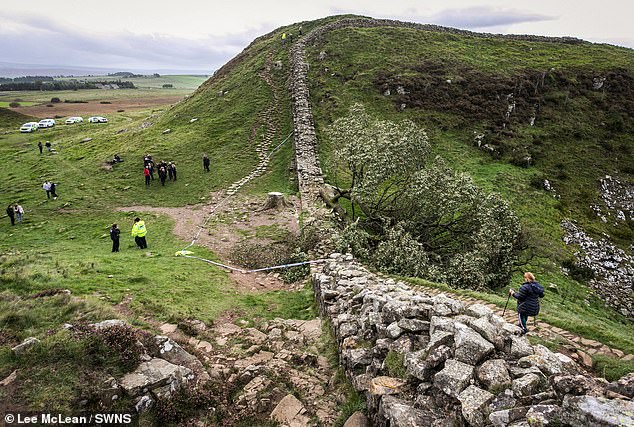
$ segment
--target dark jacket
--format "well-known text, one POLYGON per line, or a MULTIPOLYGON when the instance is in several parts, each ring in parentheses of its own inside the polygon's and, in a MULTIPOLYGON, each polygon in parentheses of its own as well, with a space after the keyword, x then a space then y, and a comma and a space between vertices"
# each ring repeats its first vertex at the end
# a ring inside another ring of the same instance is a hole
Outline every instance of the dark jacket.
POLYGON ((535 316, 539 313, 540 307, 539 298, 544 297, 544 288, 536 281, 524 283, 516 293, 513 293, 513 297, 518 300, 517 312, 530 316, 535 316))
POLYGON ((110 236, 113 241, 115 241, 119 239, 120 231, 120 229, 111 227, 110 232, 110 236))

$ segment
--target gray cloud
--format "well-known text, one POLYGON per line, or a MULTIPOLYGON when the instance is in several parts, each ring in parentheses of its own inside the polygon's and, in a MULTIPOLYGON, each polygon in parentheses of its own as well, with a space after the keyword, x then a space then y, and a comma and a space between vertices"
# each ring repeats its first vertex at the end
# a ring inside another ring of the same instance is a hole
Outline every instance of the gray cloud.
POLYGON ((11 23, 21 27, 20 32, 0 31, 0 49, 3 53, 3 60, 8 62, 25 63, 58 64, 103 67, 157 68, 213 70, 218 68, 259 35, 260 28, 243 33, 192 39, 183 38, 159 34, 136 34, 129 32, 110 33, 103 31, 100 35, 66 27, 44 18, 27 16, 11 16, 11 23))
POLYGON ((472 7, 464 9, 447 9, 429 17, 430 22, 441 25, 466 29, 479 29, 511 25, 529 22, 537 22, 557 19, 554 17, 540 14, 516 11, 506 9, 502 10, 489 7, 472 7))
MULTIPOLYGON (((398 20, 419 22, 472 30, 504 26, 529 22, 537 22, 557 19, 557 17, 534 13, 524 12, 507 9, 498 9, 486 6, 455 9, 446 9, 438 13, 427 16, 417 14, 415 10, 410 8, 406 13, 384 17, 398 20)), ((334 14, 342 14, 355 13, 353 10, 349 9, 334 7, 329 10, 334 14)), ((381 18, 379 15, 374 17, 381 18)))

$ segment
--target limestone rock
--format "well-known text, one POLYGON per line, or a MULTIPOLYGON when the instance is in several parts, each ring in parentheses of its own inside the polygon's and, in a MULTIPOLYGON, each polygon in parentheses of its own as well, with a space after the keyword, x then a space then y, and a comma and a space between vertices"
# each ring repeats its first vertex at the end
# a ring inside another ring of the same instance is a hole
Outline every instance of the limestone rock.
POLYGON ((398 327, 406 331, 411 332, 417 332, 428 331, 430 328, 430 322, 416 319, 404 318, 398 321, 398 327))
POLYGON ((144 395, 140 397, 139 398, 135 404, 135 408, 136 412, 140 414, 143 413, 147 412, 155 404, 155 400, 150 396, 148 395, 144 395))
POLYGON ((480 426, 484 425, 487 419, 488 415, 487 407, 494 395, 473 385, 472 384, 458 395, 458 399, 461 403, 463 415, 470 425, 476 426, 480 426))
POLYGON ((461 323, 455 323, 455 330, 454 338, 455 346, 455 353, 454 358, 459 361, 472 365, 476 365, 485 357, 494 351, 494 345, 485 339, 479 334, 472 329, 461 323))
POLYGON ((540 378, 538 375, 531 373, 519 378, 515 379, 512 384, 512 389, 515 396, 519 397, 523 397, 531 395, 536 393, 540 386, 540 378))
POLYGON ((22 354, 26 352, 32 347, 38 343, 40 342, 40 340, 34 337, 30 337, 26 339, 23 342, 12 348, 12 351, 16 354, 22 354))
POLYGON ((446 394, 455 398, 468 386, 473 376, 474 367, 453 359, 447 360, 443 369, 434 376, 433 382, 435 386, 446 394))
POLYGON ((493 312, 490 308, 482 304, 473 304, 466 307, 465 312, 466 315, 472 316, 477 318, 486 317, 490 316, 493 312))
POLYGON ((154 358, 147 362, 143 362, 138 366, 134 372, 125 375, 119 382, 124 391, 131 396, 136 396, 142 393, 145 389, 152 390, 165 385, 171 385, 173 390, 179 388, 193 378, 192 371, 185 367, 172 364, 165 360, 157 358, 154 358))
POLYGON ((398 322, 395 321, 390 324, 386 329, 387 336, 392 339, 395 339, 399 337, 403 332, 403 330, 399 327, 398 322))
POLYGON ((209 380, 210 378, 203 365, 197 358, 186 351, 177 343, 166 336, 155 336, 155 341, 159 348, 159 357, 173 364, 184 366, 192 370, 200 380, 204 382, 209 380))
POLYGON ((435 331, 431 336, 430 341, 427 346, 425 350, 429 354, 433 353, 438 347, 443 346, 453 346, 454 342, 454 337, 453 333, 442 331, 435 331))
POLYGON ((512 382, 505 361, 501 359, 491 359, 486 361, 478 368, 477 373, 478 379, 482 385, 484 385, 489 391, 494 390, 500 390, 504 388, 510 387, 512 382))
POLYGON ((594 379, 594 378, 582 375, 558 375, 549 378, 549 382, 560 397, 561 399, 566 395, 580 395, 589 394, 599 396, 603 394, 604 388, 605 386, 594 379))
POLYGON ((432 316, 430 322, 430 335, 432 335, 438 331, 442 331, 449 332, 453 334, 455 321, 450 318, 439 316, 432 316))
POLYGON ((525 368, 531 366, 536 366, 547 375, 561 374, 570 371, 572 368, 572 360, 566 357, 570 361, 566 366, 558 356, 543 345, 538 345, 534 347, 534 354, 520 358, 518 361, 518 365, 525 368))
POLYGON ((372 361, 372 351, 369 349, 362 348, 360 349, 349 349, 343 351, 343 358, 347 366, 353 369, 358 366, 363 365, 369 365, 372 361))
POLYGON ((611 400, 599 397, 585 396, 566 396, 563 401, 562 408, 562 422, 575 426, 612 427, 634 426, 634 402, 617 399, 611 400))
POLYGON ((561 408, 556 405, 534 405, 527 411, 526 416, 527 421, 531 427, 557 426, 561 425, 561 408))
POLYGON ((310 420, 306 413, 306 409, 302 403, 295 396, 288 394, 282 399, 271 413, 270 416, 271 419, 278 422, 284 426, 295 427, 307 427, 310 420))
POLYGON ((386 396, 380 401, 379 416, 389 421, 389 426, 400 427, 417 427, 430 425, 433 420, 430 416, 421 410, 415 408, 407 402, 392 396, 386 396))
POLYGON ((629 373, 618 380, 611 383, 607 386, 608 390, 613 391, 620 394, 630 398, 634 398, 634 371, 629 373))
POLYGON ((370 382, 368 392, 373 395, 389 395, 396 394, 400 393, 401 389, 405 384, 405 381, 400 379, 391 377, 383 376, 373 378, 370 382))
POLYGON ((11 374, 1 381, 0 382, 0 386, 7 386, 14 382, 17 377, 17 370, 14 370, 11 374))
POLYGON ((110 320, 105 320, 101 322, 91 324, 89 325, 98 330, 103 329, 109 328, 115 326, 126 326, 127 324, 124 320, 118 319, 108 319, 110 320))
POLYGON ((357 411, 351 415, 347 420, 343 426, 344 427, 371 427, 368 419, 361 411, 357 411))
POLYGON ((526 336, 516 336, 512 335, 509 337, 510 341, 510 352, 511 357, 515 358, 519 358, 533 354, 534 350, 526 336))

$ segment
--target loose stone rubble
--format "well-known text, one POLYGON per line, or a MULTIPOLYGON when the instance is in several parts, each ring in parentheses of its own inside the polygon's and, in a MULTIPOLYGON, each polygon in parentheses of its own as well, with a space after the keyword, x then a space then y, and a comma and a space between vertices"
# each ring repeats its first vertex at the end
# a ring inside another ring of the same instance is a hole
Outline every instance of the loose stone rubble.
POLYGON ((351 255, 332 254, 324 269, 313 274, 313 284, 322 314, 331 322, 339 348, 343 368, 356 389, 366 393, 369 415, 374 425, 380 427, 462 425, 484 426, 589 425, 611 426, 634 425, 634 404, 628 396, 612 392, 608 389, 628 391, 633 379, 626 377, 612 384, 590 377, 570 358, 540 345, 532 346, 525 336, 514 336, 516 329, 483 305, 467 306, 442 294, 431 297, 402 283, 375 275, 354 261, 351 255), (394 366, 394 360, 403 360, 404 378, 389 378, 390 372, 400 372, 394 366), (403 356, 387 358, 390 353, 403 356))

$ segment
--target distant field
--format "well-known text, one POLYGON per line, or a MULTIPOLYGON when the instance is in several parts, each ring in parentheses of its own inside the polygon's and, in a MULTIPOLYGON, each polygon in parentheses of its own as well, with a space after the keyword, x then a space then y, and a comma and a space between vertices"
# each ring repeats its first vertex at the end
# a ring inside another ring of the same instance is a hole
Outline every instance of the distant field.
POLYGON ((210 76, 200 75, 162 75, 159 77, 148 76, 138 77, 99 76, 89 76, 61 78, 55 78, 55 80, 64 81, 76 80, 85 81, 94 81, 115 80, 130 81, 138 88, 142 89, 146 88, 163 89, 163 84, 172 84, 174 87, 167 90, 176 90, 181 89, 194 90, 210 76))
MULTIPOLYGON (((21 106, 12 110, 28 115, 41 118, 60 116, 103 114, 109 114, 122 110, 153 109, 175 104, 191 93, 206 80, 207 76, 193 75, 167 75, 159 77, 143 77, 121 79, 132 81, 138 89, 119 89, 115 90, 95 89, 55 91, 10 91, 0 92, 0 107, 9 108, 9 104, 19 98, 21 106), (61 103, 51 103, 52 98, 59 98, 61 103), (174 88, 163 88, 163 84, 172 84, 174 88)), ((116 76, 93 76, 91 77, 73 77, 78 80, 117 80, 116 76)), ((62 78, 58 80, 69 80, 72 78, 62 78)))

